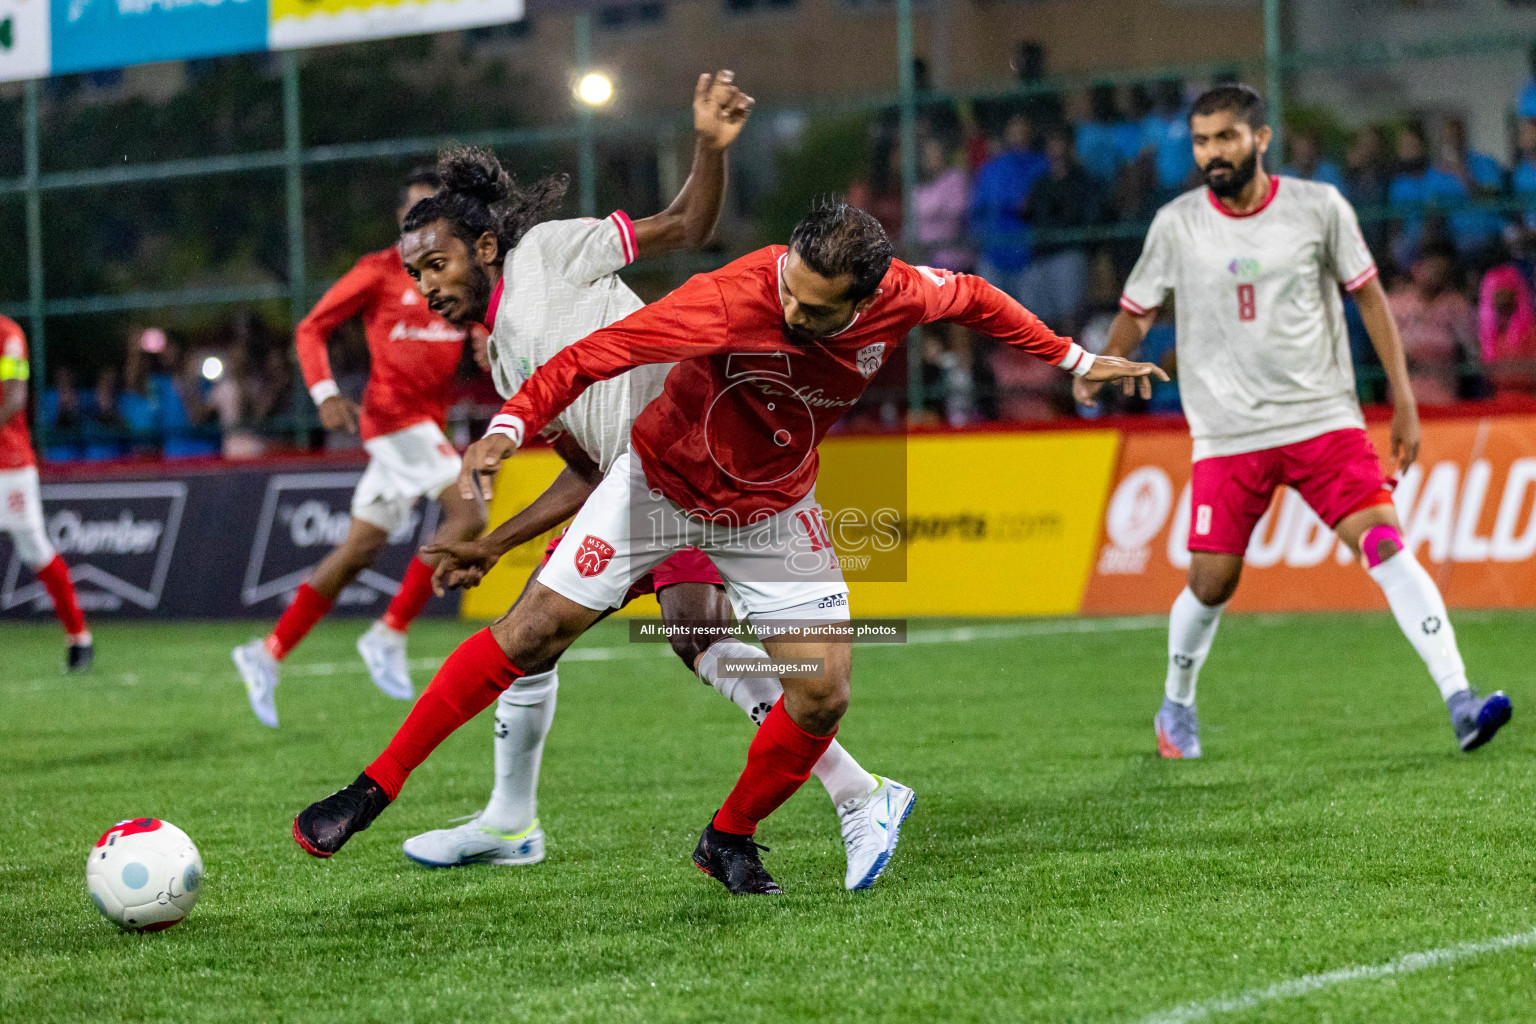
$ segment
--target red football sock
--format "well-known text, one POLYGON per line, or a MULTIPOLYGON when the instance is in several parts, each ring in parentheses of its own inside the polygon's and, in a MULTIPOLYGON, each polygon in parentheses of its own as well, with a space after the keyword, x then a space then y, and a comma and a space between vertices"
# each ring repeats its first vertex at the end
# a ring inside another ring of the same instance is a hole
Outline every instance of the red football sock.
POLYGON ((76 592, 72 584, 67 566, 61 556, 55 554, 51 561, 36 571, 36 576, 41 580, 52 599, 57 617, 71 638, 85 634, 87 630, 85 619, 78 603, 76 592))
POLYGON ((813 767, 830 746, 835 734, 820 737, 811 735, 791 720, 780 697, 755 734, 749 748, 747 764, 737 783, 714 818, 713 826, 721 831, 739 835, 753 835, 758 823, 785 802, 809 777, 813 767))
POLYGON ((322 595, 306 582, 298 588, 293 601, 284 612, 265 641, 265 646, 275 659, 281 661, 297 646, 317 622, 326 615, 333 605, 332 601, 322 595))
POLYGON ((399 589, 381 619, 384 626, 404 633, 432 595, 432 578, 434 570, 418 557, 412 557, 399 589))
POLYGON ((381 786, 392 800, 397 796, 410 772, 420 765, 445 738, 491 704, 517 679, 526 674, 513 665, 487 628, 476 633, 461 644, 443 664, 383 753, 366 770, 366 774, 381 786))

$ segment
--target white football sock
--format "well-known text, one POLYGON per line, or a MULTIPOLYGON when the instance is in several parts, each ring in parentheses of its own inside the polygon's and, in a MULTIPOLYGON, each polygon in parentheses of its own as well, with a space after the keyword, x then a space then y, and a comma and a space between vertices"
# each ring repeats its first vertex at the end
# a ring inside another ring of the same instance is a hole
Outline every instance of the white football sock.
POLYGON ((1368 571, 1384 593, 1398 625, 1425 663, 1444 700, 1469 688, 1465 667, 1442 596, 1430 575, 1406 549, 1400 551, 1368 571))
MULTIPOLYGON (((721 640, 712 645, 700 656, 696 668, 698 675, 724 696, 739 705, 758 726, 782 695, 782 686, 777 677, 769 675, 757 676, 719 677, 718 664, 722 658, 730 660, 767 659, 768 655, 757 648, 737 640, 721 640)), ((879 781, 864 769, 835 739, 813 767, 813 774, 822 782, 835 807, 848 800, 867 796, 878 787, 879 781)))
POLYGON ((490 800, 480 816, 480 824, 493 831, 514 835, 527 829, 536 818, 538 776, 544 743, 551 726, 556 707, 558 683, 557 668, 544 673, 521 677, 498 698, 495 713, 494 765, 495 781, 490 800))
POLYGON ((1225 605, 1209 606, 1203 604, 1187 586, 1176 599, 1170 612, 1169 629, 1169 655, 1165 691, 1166 698, 1185 707, 1194 705, 1198 675, 1211 649, 1225 605))

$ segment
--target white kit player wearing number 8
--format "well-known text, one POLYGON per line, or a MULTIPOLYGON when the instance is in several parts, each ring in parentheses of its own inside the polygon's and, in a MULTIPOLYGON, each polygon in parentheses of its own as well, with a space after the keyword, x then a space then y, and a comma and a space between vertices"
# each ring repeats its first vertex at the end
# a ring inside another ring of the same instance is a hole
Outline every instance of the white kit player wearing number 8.
MULTIPOLYGON (((688 183, 668 211, 633 222, 621 211, 602 219, 555 220, 532 224, 549 204, 521 198, 559 191, 559 184, 542 183, 509 200, 505 174, 490 153, 473 150, 450 151, 439 163, 443 192, 410 210, 400 244, 406 265, 433 309, 462 328, 480 320, 492 331, 486 348, 497 389, 509 399, 532 373, 567 346, 643 307, 617 273, 636 259, 707 242, 721 209, 726 183, 725 152, 752 106, 725 71, 701 77, 695 96, 696 155, 688 183), (470 247, 484 239, 489 247, 483 269, 477 269, 470 247)), ((671 365, 646 365, 589 389, 544 431, 568 465, 545 493, 486 537, 474 541, 429 546, 424 553, 442 557, 436 576, 441 586, 473 586, 504 553, 549 531, 574 514, 628 447, 634 419, 661 391, 671 365)), ((536 863, 544 858, 546 838, 536 815, 539 763, 557 703, 558 666, 516 679, 497 699, 494 750, 495 782, 487 807, 464 824, 415 836, 404 843, 406 857, 430 867, 536 863)), ((762 671, 733 674, 722 670, 727 663, 754 664, 767 656, 730 635, 731 611, 719 573, 705 554, 692 547, 675 553, 632 586, 619 603, 654 592, 666 622, 688 630, 672 636, 672 648, 696 674, 760 723, 783 692, 777 677, 762 671)), ((898 822, 882 822, 879 812, 890 798, 903 811, 912 801, 911 789, 867 772, 837 743, 817 762, 814 771, 837 809, 848 857, 847 888, 865 888, 881 874, 896 846, 898 822)), ((612 553, 584 549, 588 571, 600 570, 612 553)))
MULTIPOLYGON (((1193 104, 1189 118, 1195 158, 1206 184, 1159 209, 1125 289, 1106 352, 1124 356, 1138 347, 1170 291, 1176 294, 1176 339, 1181 399, 1194 438, 1188 584, 1171 609, 1165 699, 1154 721, 1159 753, 1168 758, 1201 756, 1195 704, 1196 677, 1211 648, 1223 608, 1237 587, 1249 538, 1280 484, 1293 487, 1358 557, 1381 588, 1402 631, 1421 656, 1448 707, 1457 742, 1467 752, 1487 742, 1511 716, 1510 699, 1500 691, 1481 698, 1471 690, 1443 599, 1436 585, 1405 544, 1387 480, 1364 428, 1355 387, 1340 289, 1353 294, 1393 392, 1392 457, 1399 471, 1406 471, 1419 454, 1420 428, 1400 339, 1353 209, 1332 185, 1265 173, 1262 160, 1271 138, 1261 96, 1244 85, 1210 89, 1193 104)), ((1080 379, 1074 384, 1078 399, 1091 404, 1097 387, 1080 379)))

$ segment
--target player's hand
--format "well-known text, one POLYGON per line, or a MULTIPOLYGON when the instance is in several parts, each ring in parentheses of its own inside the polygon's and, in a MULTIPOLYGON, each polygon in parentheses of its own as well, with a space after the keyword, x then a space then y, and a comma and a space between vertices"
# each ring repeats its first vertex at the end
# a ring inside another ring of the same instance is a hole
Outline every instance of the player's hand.
POLYGON ((448 590, 470 589, 478 585, 498 560, 498 555, 480 540, 458 542, 435 543, 424 546, 420 551, 423 556, 442 556, 434 570, 432 584, 435 594, 440 597, 445 596, 448 590))
POLYGON ((356 403, 341 395, 331 395, 319 407, 319 418, 323 427, 329 431, 357 433, 359 412, 356 403))
POLYGON ((489 333, 480 325, 476 323, 470 330, 471 352, 474 363, 482 372, 491 373, 491 368, 488 350, 489 333))
POLYGON ((721 70, 713 74, 701 74, 696 87, 693 105, 695 132, 714 150, 723 150, 734 142, 747 120, 755 100, 740 91, 734 84, 734 73, 729 70, 721 70))
POLYGON ((461 495, 465 500, 474 500, 478 498, 488 501, 493 497, 493 480, 500 465, 516 451, 517 446, 511 437, 501 434, 491 434, 470 445, 464 455, 458 482, 461 495))
POLYGON ((1405 473, 1417 459, 1420 451, 1422 436, 1421 426, 1415 402, 1396 402, 1394 408, 1390 431, 1390 442, 1392 457, 1397 464, 1399 473, 1405 473))
POLYGON ((1098 395, 1102 387, 1102 382, 1091 380, 1085 377, 1073 377, 1072 389, 1074 400, 1080 405, 1091 408, 1098 405, 1098 395))
POLYGON ((1089 371, 1076 380, 1098 383, 1121 380, 1123 392, 1129 396, 1138 394, 1144 399, 1150 399, 1153 379, 1168 383, 1170 378, 1162 368, 1152 363, 1136 362, 1115 356, 1099 355, 1095 359, 1089 371))

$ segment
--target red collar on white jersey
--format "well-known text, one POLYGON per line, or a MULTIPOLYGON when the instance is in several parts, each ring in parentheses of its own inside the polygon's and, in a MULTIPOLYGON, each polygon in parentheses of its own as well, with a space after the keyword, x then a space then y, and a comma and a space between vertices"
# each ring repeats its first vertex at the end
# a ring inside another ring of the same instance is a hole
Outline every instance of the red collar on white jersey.
POLYGON ((488 330, 494 330, 497 315, 502 297, 505 280, 505 271, 502 277, 497 283, 489 300, 484 325, 488 330))
POLYGON ((1254 209, 1245 213, 1234 212, 1226 207, 1207 186, 1207 197, 1213 207, 1225 216, 1235 219, 1241 219, 1254 216, 1266 209, 1272 202, 1277 194, 1280 183, 1280 174, 1271 174, 1268 194, 1260 205, 1254 209))

